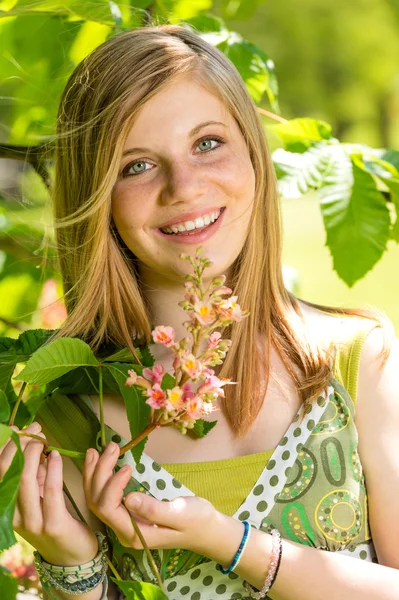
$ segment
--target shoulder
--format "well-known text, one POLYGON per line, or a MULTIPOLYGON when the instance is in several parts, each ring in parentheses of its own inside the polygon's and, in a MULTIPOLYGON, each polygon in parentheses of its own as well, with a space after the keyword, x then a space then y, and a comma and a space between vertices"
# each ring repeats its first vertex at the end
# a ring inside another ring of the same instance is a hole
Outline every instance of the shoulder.
POLYGON ((370 332, 363 346, 360 360, 358 396, 356 416, 356 423, 359 439, 359 452, 366 480, 370 513, 370 525, 380 563, 399 569, 399 560, 397 552, 397 540, 399 536, 399 505, 397 501, 399 494, 399 435, 399 340, 394 337, 385 362, 381 355, 384 345, 384 331, 378 328, 370 332))

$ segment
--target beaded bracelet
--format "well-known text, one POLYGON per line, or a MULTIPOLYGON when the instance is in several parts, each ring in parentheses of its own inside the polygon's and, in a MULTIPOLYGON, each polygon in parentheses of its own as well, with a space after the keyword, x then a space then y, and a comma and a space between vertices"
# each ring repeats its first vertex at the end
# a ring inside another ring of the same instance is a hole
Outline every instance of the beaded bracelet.
POLYGON ((282 543, 280 534, 277 529, 272 529, 272 549, 270 565, 264 585, 260 591, 256 591, 247 581, 244 581, 244 586, 249 593, 249 597, 257 600, 261 600, 266 597, 266 595, 269 591, 274 583, 280 565, 282 553, 282 543))
POLYGON ((243 537, 239 547, 235 556, 229 568, 225 570, 219 563, 217 567, 223 574, 227 574, 233 571, 233 570, 238 564, 244 551, 249 538, 250 530, 250 526, 247 521, 243 521, 245 528, 243 537))
POLYGON ((105 536, 100 532, 95 532, 99 546, 99 551, 94 559, 81 565, 71 566, 66 566, 54 565, 45 561, 38 551, 34 551, 34 563, 39 576, 44 582, 48 582, 57 589, 61 590, 68 594, 77 595, 87 592, 95 588, 105 579, 107 570, 107 559, 106 554, 108 549, 108 545, 105 536))
MULTIPOLYGON (((49 586, 43 581, 41 581, 42 589, 45 591, 48 596, 49 600, 60 600, 59 597, 54 596, 51 591, 49 586)), ((108 600, 107 596, 108 588, 108 583, 109 583, 107 574, 105 576, 103 582, 102 596, 101 596, 100 600, 108 600)))

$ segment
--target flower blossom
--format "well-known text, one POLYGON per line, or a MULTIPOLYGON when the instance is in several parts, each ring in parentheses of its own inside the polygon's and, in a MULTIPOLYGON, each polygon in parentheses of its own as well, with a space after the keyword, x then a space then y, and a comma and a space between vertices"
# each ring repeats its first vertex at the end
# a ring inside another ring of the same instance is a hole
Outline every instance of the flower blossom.
POLYGON ((173 327, 167 326, 157 326, 152 332, 152 336, 155 343, 164 345, 169 348, 174 344, 174 340, 175 332, 173 327))
POLYGON ((163 365, 159 364, 155 364, 157 365, 154 365, 153 369, 147 368, 143 369, 143 375, 145 378, 153 383, 157 383, 161 384, 165 371, 163 365))
POLYGON ((145 389, 150 389, 151 387, 151 383, 146 379, 140 376, 138 376, 134 370, 128 370, 128 375, 130 376, 126 379, 125 384, 125 386, 129 386, 130 387, 134 385, 141 387, 145 389))
POLYGON ((218 342, 221 337, 221 334, 222 333, 214 331, 208 338, 208 348, 212 348, 212 349, 217 347, 218 342))
POLYGON ((149 397, 146 401, 147 404, 156 409, 165 407, 167 400, 165 393, 157 382, 153 387, 147 390, 146 395, 149 397))

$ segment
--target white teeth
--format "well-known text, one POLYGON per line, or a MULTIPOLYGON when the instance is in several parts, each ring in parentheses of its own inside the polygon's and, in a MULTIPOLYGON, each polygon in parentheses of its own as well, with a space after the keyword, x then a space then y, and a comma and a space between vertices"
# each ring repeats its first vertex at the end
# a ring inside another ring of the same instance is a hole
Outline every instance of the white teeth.
POLYGON ((196 228, 201 228, 215 221, 219 216, 221 212, 221 208, 220 210, 208 214, 198 218, 194 221, 188 221, 160 229, 166 233, 175 233, 194 230, 196 228))

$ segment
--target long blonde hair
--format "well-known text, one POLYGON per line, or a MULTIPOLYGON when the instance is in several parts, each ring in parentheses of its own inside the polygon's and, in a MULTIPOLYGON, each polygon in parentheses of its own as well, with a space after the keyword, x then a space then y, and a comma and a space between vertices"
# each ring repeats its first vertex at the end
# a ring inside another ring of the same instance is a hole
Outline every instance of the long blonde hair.
MULTIPOLYGON (((281 251, 281 218, 275 172, 258 112, 237 70, 222 53, 188 28, 174 25, 160 25, 140 28, 114 36, 97 48, 78 65, 67 84, 60 103, 56 144, 56 167, 53 194, 57 246, 68 317, 55 338, 62 336, 81 337, 96 351, 106 342, 134 350, 135 339, 150 344, 152 327, 150 309, 139 285, 136 259, 124 245, 112 223, 111 212, 111 193, 117 177, 124 143, 134 118, 140 108, 164 87, 172 84, 180 77, 190 74, 220 98, 236 120, 246 141, 256 178, 255 201, 247 238, 240 254, 232 267, 230 286, 250 315, 240 323, 234 323, 221 333, 232 340, 232 345, 218 374, 240 384, 226 387, 223 411, 236 437, 243 437, 260 411, 269 379, 269 357, 271 346, 275 348, 291 376, 306 409, 308 403, 325 389, 331 374, 331 355, 320 347, 305 328, 297 298, 285 289, 282 274, 281 251), (266 380, 261 382, 258 374, 264 369, 266 380)), ((372 318, 381 325, 383 320, 373 311, 317 307, 328 312, 372 318)))

